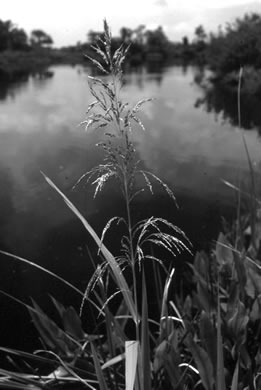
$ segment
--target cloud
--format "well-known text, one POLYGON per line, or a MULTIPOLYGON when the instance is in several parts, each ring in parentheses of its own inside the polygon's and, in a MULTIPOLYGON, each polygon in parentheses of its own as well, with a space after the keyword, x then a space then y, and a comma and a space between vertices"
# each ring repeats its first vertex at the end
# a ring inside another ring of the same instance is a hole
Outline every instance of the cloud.
POLYGON ((156 0, 154 3, 154 5, 162 7, 164 7, 168 6, 167 0, 156 0))

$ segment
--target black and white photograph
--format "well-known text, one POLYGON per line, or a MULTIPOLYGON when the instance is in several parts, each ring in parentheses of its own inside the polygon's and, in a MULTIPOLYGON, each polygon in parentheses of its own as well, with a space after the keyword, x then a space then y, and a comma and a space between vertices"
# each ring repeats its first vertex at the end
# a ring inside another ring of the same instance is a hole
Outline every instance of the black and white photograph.
POLYGON ((261 390, 261 0, 63 0, 0 0, 0 389, 61 390, 261 390))

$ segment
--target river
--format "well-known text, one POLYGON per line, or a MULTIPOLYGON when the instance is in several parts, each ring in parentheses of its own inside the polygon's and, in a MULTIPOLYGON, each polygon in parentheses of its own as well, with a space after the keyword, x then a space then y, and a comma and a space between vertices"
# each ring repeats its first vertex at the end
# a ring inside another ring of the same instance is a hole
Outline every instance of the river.
MULTIPOLYGON (((92 185, 83 183, 73 190, 73 186, 81 175, 102 161, 102 153, 95 145, 101 138, 101 130, 84 132, 84 127, 79 125, 85 118, 87 107, 93 100, 88 87, 88 67, 52 66, 43 74, 30 76, 24 80, 0 86, 0 248, 48 268, 83 289, 92 271, 87 250, 94 254, 97 250, 76 218, 45 181, 40 171, 49 176, 56 184, 75 204, 100 234, 108 219, 123 212, 118 187, 114 186, 94 199, 92 185)), ((142 195, 136 203, 134 212, 137 218, 152 215, 166 217, 183 229, 191 240, 195 250, 209 247, 209 243, 217 238, 223 216, 230 222, 235 214, 237 202, 235 192, 224 184, 224 180, 248 190, 249 169, 242 139, 242 131, 237 126, 237 104, 235 100, 201 82, 203 72, 195 67, 169 66, 159 71, 148 71, 144 68, 125 75, 121 98, 133 104, 144 98, 156 98, 145 106, 141 115, 146 131, 134 130, 135 147, 142 165, 165 181, 174 191, 179 207, 178 211, 156 185, 154 195, 142 195)), ((76 298, 68 291, 37 270, 1 255, 1 289, 27 302, 30 296, 43 301, 47 294, 52 294, 70 305, 76 298)), ((19 319, 23 318, 25 309, 1 296, 2 311, 5 315, 0 328, 2 344, 14 346, 29 344, 32 336, 27 330, 29 316, 20 325, 20 331, 10 337, 10 326, 14 329, 19 319)), ((245 139, 257 174, 261 172, 260 111, 246 100, 242 112, 245 139)), ((109 245, 112 251, 117 238, 112 233, 109 245)))

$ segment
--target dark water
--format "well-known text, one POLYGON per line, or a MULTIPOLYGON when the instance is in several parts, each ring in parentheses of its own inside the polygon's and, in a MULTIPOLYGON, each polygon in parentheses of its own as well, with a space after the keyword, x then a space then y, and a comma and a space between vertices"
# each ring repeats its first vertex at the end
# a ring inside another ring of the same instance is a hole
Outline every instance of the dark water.
MULTIPOLYGON (((94 200, 91 186, 80 186, 72 192, 72 187, 81 175, 101 161, 102 155, 95 145, 100 139, 101 133, 95 132, 84 133, 84 129, 78 125, 84 118, 88 104, 93 101, 88 89, 87 71, 80 67, 61 66, 50 68, 46 74, 29 78, 10 85, 0 84, 0 248, 45 266, 83 289, 92 270, 86 247, 95 255, 96 249, 91 240, 75 217, 44 180, 39 171, 45 172, 70 198, 99 233, 108 219, 123 212, 123 207, 117 187, 112 187, 94 200)), ((236 98, 206 85, 200 86, 197 81, 202 81, 202 73, 195 68, 169 67, 159 72, 149 73, 144 70, 126 75, 122 98, 132 103, 147 97, 156 97, 155 101, 144 107, 142 118, 147 131, 134 132, 137 154, 146 168, 156 174, 174 190, 180 207, 178 211, 157 186, 153 198, 144 196, 135 203, 135 214, 137 218, 153 215, 167 217, 185 231, 197 249, 207 247, 210 241, 216 238, 221 225, 221 216, 230 220, 235 213, 236 203, 235 193, 222 183, 221 178, 237 185, 241 182, 247 188, 248 178, 248 166, 240 132, 236 125, 237 121, 236 98)), ((1 289, 27 302, 30 296, 41 302, 46 302, 48 293, 54 295, 65 303, 79 305, 79 299, 59 284, 37 270, 1 255, 0 260, 1 273, 0 277, 1 289)), ((30 343, 35 336, 28 326, 30 319, 25 314, 25 309, 5 297, 0 297, 1 309, 0 344, 16 347, 30 343)), ((244 101, 243 125, 250 131, 245 131, 246 140, 257 174, 261 172, 260 111, 255 102, 244 101)), ((111 235, 111 250, 118 238, 116 233, 111 235)))

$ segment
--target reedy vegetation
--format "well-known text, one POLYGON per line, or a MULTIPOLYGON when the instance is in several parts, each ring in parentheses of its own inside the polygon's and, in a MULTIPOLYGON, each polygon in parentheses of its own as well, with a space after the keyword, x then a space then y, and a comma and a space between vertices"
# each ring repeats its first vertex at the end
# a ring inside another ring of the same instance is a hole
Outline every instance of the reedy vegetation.
MULTIPOLYGON (((132 201, 146 188, 153 193, 153 181, 159 183, 175 203, 175 198, 169 187, 153 174, 139 168, 132 139, 133 123, 144 128, 136 114, 147 100, 141 101, 131 108, 119 98, 122 85, 122 65, 128 49, 120 47, 115 53, 111 53, 111 36, 106 22, 104 22, 104 39, 94 49, 102 61, 91 60, 107 78, 90 77, 90 88, 95 100, 87 110, 88 117, 83 123, 87 130, 92 126, 106 129, 104 140, 100 145, 105 151, 105 161, 78 179, 90 181, 95 185, 94 197, 100 192, 109 180, 116 180, 125 201, 126 217, 116 216, 109 220, 100 239, 85 218, 48 177, 44 176, 53 189, 57 191, 68 206, 79 219, 97 244, 102 261, 97 267, 84 293, 76 290, 82 297, 82 305, 90 305, 96 309, 99 320, 93 335, 87 335, 82 328, 80 317, 72 307, 66 308, 53 298, 53 302, 62 320, 62 328, 55 324, 40 308, 35 302, 28 309, 45 345, 45 350, 32 354, 1 348, 7 354, 51 366, 51 374, 45 376, 32 369, 30 374, 1 370, 0 388, 37 389, 41 388, 50 389, 69 384, 71 389, 75 382, 82 388, 97 389, 157 390, 169 388, 181 390, 190 389, 220 390, 229 389, 259 389, 261 366, 261 327, 260 323, 261 309, 260 299, 261 295, 261 267, 257 252, 257 245, 253 245, 246 251, 243 241, 243 224, 239 213, 240 227, 234 229, 235 234, 228 237, 221 234, 215 247, 210 255, 203 253, 197 254, 191 266, 195 290, 186 297, 170 296, 170 288, 174 275, 174 267, 167 272, 164 288, 158 272, 160 267, 165 268, 161 259, 145 251, 150 246, 159 246, 173 256, 183 250, 189 250, 189 241, 181 230, 165 219, 153 217, 133 224, 132 201), (150 310, 147 291, 144 261, 152 261, 155 281, 155 289, 158 293, 158 322, 149 318, 150 310), (124 233, 121 242, 121 254, 115 258, 104 244, 106 233, 114 223, 122 224, 124 233), (111 310, 111 301, 121 293, 122 298, 116 312, 111 310), (136 182, 137 174, 144 178, 144 188, 137 188, 136 182), (105 323, 106 333, 105 340, 99 331, 100 322, 105 323), (128 326, 134 323, 134 330, 129 338, 128 326), (138 301, 138 290, 142 292, 141 306, 138 301), (114 292, 109 292, 108 287, 113 282, 114 292), (130 281, 125 275, 129 268, 131 275, 130 281)), ((255 219, 253 232, 256 236, 258 230, 255 219)), ((17 260, 31 263, 14 255, 17 260)))

